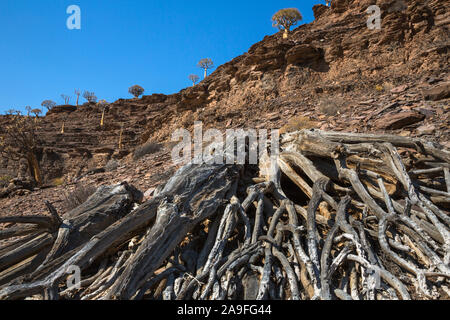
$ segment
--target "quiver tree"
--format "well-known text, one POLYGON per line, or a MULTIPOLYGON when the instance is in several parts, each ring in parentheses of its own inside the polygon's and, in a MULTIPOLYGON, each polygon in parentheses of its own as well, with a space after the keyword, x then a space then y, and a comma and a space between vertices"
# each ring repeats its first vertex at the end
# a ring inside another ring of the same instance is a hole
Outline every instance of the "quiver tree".
POLYGON ((25 108, 27 111, 27 116, 30 116, 31 111, 32 113, 32 108, 30 106, 26 106, 25 108))
POLYGON ((32 108, 31 113, 35 115, 35 121, 36 123, 39 116, 42 112, 41 110, 36 108, 37 109, 33 109, 32 108))
POLYGON ((102 110, 102 114, 101 119, 100 126, 103 126, 104 124, 104 119, 106 110, 108 106, 108 102, 105 100, 100 100, 97 104, 102 110))
POLYGON ((42 184, 41 173, 37 156, 40 143, 36 133, 37 126, 37 122, 30 117, 21 115, 22 114, 18 111, 13 114, 9 115, 8 123, 4 127, 0 137, 0 155, 5 158, 18 162, 23 158, 27 161, 30 174, 32 178, 38 185, 42 184))
POLYGON ((68 116, 66 115, 65 114, 62 118, 62 122, 61 129, 60 133, 63 134, 65 133, 65 124, 67 120, 68 116))
POLYGON ((74 91, 76 98, 76 106, 80 105, 79 104, 79 98, 81 94, 81 91, 77 89, 74 90, 74 91))
POLYGON ((130 95, 131 94, 136 98, 137 98, 145 92, 144 88, 138 85, 134 85, 130 87, 128 91, 129 91, 130 95))
POLYGON ((273 27, 277 27, 280 30, 284 30, 284 33, 283 38, 287 38, 291 27, 295 25, 300 21, 303 19, 303 18, 299 10, 295 8, 288 8, 286 9, 282 9, 273 15, 272 19, 273 23, 273 27))
POLYGON ((203 58, 205 59, 201 59, 198 63, 198 67, 204 70, 204 79, 205 77, 206 79, 208 70, 214 67, 214 65, 213 61, 209 58, 203 58))
POLYGON ((97 101, 97 97, 94 92, 84 91, 83 96, 83 98, 87 100, 89 103, 93 103, 97 101))
POLYGON ((191 74, 190 76, 189 74, 189 79, 192 81, 194 86, 196 85, 196 84, 199 80, 199 76, 195 74, 191 74))
POLYGON ((54 101, 50 100, 46 100, 41 103, 41 106, 45 107, 48 110, 50 110, 57 105, 56 104, 54 101))
POLYGON ((67 105, 71 102, 70 101, 71 97, 64 94, 61 94, 61 98, 64 100, 64 104, 67 105))

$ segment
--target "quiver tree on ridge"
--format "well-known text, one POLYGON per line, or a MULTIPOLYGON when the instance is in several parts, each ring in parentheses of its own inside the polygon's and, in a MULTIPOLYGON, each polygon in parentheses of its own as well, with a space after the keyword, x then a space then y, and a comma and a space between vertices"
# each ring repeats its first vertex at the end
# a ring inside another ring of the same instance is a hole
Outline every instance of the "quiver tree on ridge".
POLYGON ((81 94, 81 91, 77 89, 74 90, 74 91, 76 98, 76 106, 80 105, 79 104, 79 98, 81 94))
POLYGON ((56 106, 56 103, 54 101, 50 100, 46 100, 41 103, 41 106, 45 107, 46 109, 50 111, 52 108, 56 106))
POLYGON ((129 88, 128 92, 134 96, 136 98, 137 98, 144 93, 145 89, 142 87, 138 85, 134 85, 129 88))
POLYGON ((42 112, 42 110, 37 108, 36 109, 32 109, 31 112, 31 113, 35 115, 35 122, 36 122, 39 116, 42 112))
POLYGON ((199 76, 195 74, 190 74, 188 78, 192 81, 194 86, 196 85, 196 84, 199 80, 199 76))
POLYGON ((290 28, 295 25, 300 21, 303 19, 303 18, 299 10, 295 8, 288 8, 286 9, 282 9, 273 15, 272 19, 273 23, 273 27, 277 27, 280 30, 284 30, 283 38, 287 38, 290 31, 290 28))
POLYGON ((97 101, 97 97, 94 92, 84 91, 83 95, 83 99, 84 98, 90 103, 96 102, 97 101))
POLYGON ((64 100, 64 104, 67 105, 70 103, 71 97, 64 94, 61 94, 61 98, 64 100))
POLYGON ((206 78, 208 74, 208 70, 214 67, 214 65, 213 61, 209 58, 203 58, 205 59, 201 59, 198 64, 198 67, 204 70, 204 78, 206 78))

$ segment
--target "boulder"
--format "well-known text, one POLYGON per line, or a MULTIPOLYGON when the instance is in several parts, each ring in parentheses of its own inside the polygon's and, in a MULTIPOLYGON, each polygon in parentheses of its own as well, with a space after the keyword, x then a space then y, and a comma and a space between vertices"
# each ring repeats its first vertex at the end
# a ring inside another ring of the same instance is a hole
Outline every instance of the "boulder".
POLYGON ((439 100, 445 99, 450 97, 450 82, 446 82, 446 83, 424 90, 424 96, 426 100, 438 101, 439 100))
POLYGON ((407 112, 402 112, 394 114, 390 113, 382 117, 375 122, 375 127, 379 129, 391 130, 400 129, 406 126, 417 123, 424 120, 425 116, 421 113, 410 111, 405 111, 407 112))
POLYGON ((401 93, 408 89, 408 85, 404 84, 406 85, 402 85, 394 88, 389 91, 392 93, 401 93))
POLYGON ((423 125, 416 129, 419 134, 422 135, 430 135, 434 133, 436 129, 436 127, 435 126, 431 124, 426 124, 428 125, 423 125))

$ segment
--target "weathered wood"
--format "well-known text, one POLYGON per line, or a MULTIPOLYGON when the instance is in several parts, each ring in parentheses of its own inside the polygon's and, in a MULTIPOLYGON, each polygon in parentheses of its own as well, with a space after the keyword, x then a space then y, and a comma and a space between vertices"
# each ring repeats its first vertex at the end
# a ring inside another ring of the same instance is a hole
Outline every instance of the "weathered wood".
POLYGON ((46 203, 51 217, 2 217, 0 223, 13 224, 0 231, 0 238, 23 237, 9 242, 0 249, 0 299, 21 299, 38 293, 48 299, 175 299, 318 299, 369 300, 420 297, 426 299, 445 298, 443 283, 450 278, 450 221, 446 205, 450 184, 448 152, 420 140, 386 135, 365 135, 315 130, 305 130, 283 136, 280 154, 260 159, 260 177, 255 181, 255 166, 240 165, 186 164, 148 201, 141 204, 143 194, 126 184, 101 188, 82 205, 60 217, 51 205, 46 203), (67 269, 77 265, 86 277, 81 281, 80 288, 66 288, 61 285, 68 276, 67 269), (298 186, 304 195, 290 200, 281 186, 281 174, 298 186), (419 160, 406 158, 402 147, 415 149, 419 160))
POLYGON ((3 255, 0 260, 0 272, 11 266, 39 252, 39 251, 52 244, 54 240, 52 234, 44 233, 36 238, 31 240, 19 247, 3 255))
POLYGON ((0 240, 23 236, 29 234, 35 233, 41 230, 45 231, 38 226, 17 226, 15 227, 11 227, 4 230, 0 230, 0 240))
POLYGON ((190 230, 199 223, 215 213, 219 205, 219 199, 223 199, 231 185, 238 176, 237 167, 226 165, 196 166, 184 166, 167 184, 160 194, 170 194, 170 198, 176 199, 178 205, 172 202, 167 196, 159 206, 155 223, 148 232, 146 238, 132 258, 129 264, 110 290, 110 298, 129 299, 155 271, 160 264, 183 239, 190 230))

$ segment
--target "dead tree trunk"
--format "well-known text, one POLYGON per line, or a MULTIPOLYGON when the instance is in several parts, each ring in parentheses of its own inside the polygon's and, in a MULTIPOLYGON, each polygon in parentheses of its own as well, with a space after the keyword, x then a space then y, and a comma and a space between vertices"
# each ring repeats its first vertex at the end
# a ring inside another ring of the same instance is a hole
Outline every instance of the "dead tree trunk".
POLYGON ((258 299, 361 299, 368 300, 391 299, 448 299, 448 284, 450 276, 450 152, 432 144, 416 139, 386 135, 371 135, 305 130, 283 136, 282 151, 275 159, 261 158, 259 177, 253 176, 256 168, 251 166, 191 164, 182 167, 150 201, 140 204, 140 193, 130 186, 122 185, 102 188, 83 205, 59 217, 50 207, 51 217, 0 217, 0 223, 14 224, 0 231, 0 239, 15 239, 0 249, 0 299, 19 299, 36 295, 49 299, 238 299, 254 296, 258 299), (78 266, 82 272, 80 287, 66 285, 67 269, 72 266, 78 266), (252 178, 260 183, 251 184, 252 178))

